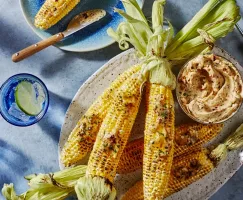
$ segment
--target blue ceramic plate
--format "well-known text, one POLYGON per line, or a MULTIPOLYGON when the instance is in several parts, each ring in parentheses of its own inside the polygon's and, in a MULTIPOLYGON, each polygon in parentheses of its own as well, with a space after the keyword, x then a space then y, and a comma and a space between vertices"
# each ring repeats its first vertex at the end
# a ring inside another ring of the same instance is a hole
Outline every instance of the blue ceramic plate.
MULTIPOLYGON (((46 0, 19 0, 26 20, 36 34, 43 39, 49 37, 54 34, 65 30, 70 20, 76 15, 83 11, 94 9, 102 9, 106 10, 108 14, 105 18, 98 22, 70 36, 57 44, 56 46, 64 50, 76 52, 84 52, 91 51, 103 48, 115 42, 107 35, 106 30, 110 27, 116 29, 119 23, 123 21, 123 18, 116 13, 112 12, 114 7, 123 8, 122 4, 120 0, 81 0, 79 4, 65 17, 55 25, 46 31, 40 30, 34 26, 34 18, 36 14, 42 5, 46 0)), ((142 7, 144 0, 137 0, 140 6, 142 7)))

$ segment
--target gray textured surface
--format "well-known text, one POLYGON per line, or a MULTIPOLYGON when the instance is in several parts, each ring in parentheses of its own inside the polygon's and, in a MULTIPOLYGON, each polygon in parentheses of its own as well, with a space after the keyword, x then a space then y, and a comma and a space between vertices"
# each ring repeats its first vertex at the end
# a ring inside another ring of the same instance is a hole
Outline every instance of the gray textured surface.
MULTIPOLYGON (((0 187, 5 183, 13 182, 16 186, 17 192, 22 192, 28 187, 23 178, 24 175, 37 172, 48 172, 58 170, 57 146, 60 130, 66 110, 71 100, 82 83, 101 66, 108 60, 120 52, 116 44, 102 50, 86 53, 71 53, 62 51, 54 47, 49 48, 35 56, 17 64, 11 62, 11 54, 18 50, 38 41, 39 39, 31 30, 24 20, 19 4, 12 0, 1 0, 0 9, 0 85, 9 77, 17 73, 27 72, 35 75, 41 78, 47 86, 50 92, 50 107, 45 117, 37 124, 33 126, 25 128, 14 127, 6 122, 0 116, 0 187)), ((178 30, 187 22, 206 1, 204 0, 168 0, 166 7, 166 15, 171 21, 177 30, 178 30)), ((243 199, 243 168, 240 169, 232 179, 211 198, 211 200, 239 200, 243 199)), ((218 45, 224 48, 235 57, 243 66, 243 39, 237 31, 235 31, 219 41, 218 45)), ((144 8, 146 15, 150 14, 152 0, 146 0, 144 8)), ((243 1, 239 2, 243 9, 243 1)))

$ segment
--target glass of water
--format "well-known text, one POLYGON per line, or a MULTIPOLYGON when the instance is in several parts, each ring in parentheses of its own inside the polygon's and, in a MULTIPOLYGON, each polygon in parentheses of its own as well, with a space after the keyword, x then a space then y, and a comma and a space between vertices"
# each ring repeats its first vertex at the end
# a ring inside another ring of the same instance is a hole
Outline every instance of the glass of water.
POLYGON ((0 112, 3 118, 10 123, 17 126, 29 126, 38 122, 45 114, 48 108, 49 104, 49 96, 48 91, 44 83, 37 77, 30 74, 22 73, 24 74, 18 74, 11 77, 3 83, 0 89, 0 112))

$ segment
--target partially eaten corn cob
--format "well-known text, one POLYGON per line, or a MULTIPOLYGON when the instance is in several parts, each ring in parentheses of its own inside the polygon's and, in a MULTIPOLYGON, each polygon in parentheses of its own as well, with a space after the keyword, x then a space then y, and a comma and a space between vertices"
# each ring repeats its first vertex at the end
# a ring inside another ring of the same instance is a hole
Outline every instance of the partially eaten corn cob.
POLYGON ((102 199, 115 198, 115 193, 113 185, 112 187, 116 173, 117 166, 128 139, 137 114, 141 99, 141 88, 144 82, 139 73, 135 74, 122 85, 118 90, 98 133, 93 149, 90 156, 85 177, 80 179, 75 187, 75 189, 79 199, 89 199, 98 200, 102 199))
MULTIPOLYGON (((173 161, 169 182, 167 189, 166 189, 164 197, 167 197, 174 193, 179 191, 201 178, 207 174, 213 169, 223 160, 227 157, 227 152, 241 148, 243 145, 243 123, 242 125, 232 134, 226 139, 224 143, 220 144, 214 149, 211 151, 205 148, 203 148, 189 154, 185 154, 179 157, 176 157, 173 161)), ((143 181, 139 181, 123 195, 122 200, 141 200, 144 198, 143 193, 143 181)))
POLYGON ((130 78, 134 74, 138 72, 142 68, 139 66, 135 66, 130 68, 119 76, 110 86, 109 88, 105 90, 101 96, 92 104, 85 114, 81 118, 71 133, 61 153, 61 160, 63 164, 67 167, 72 165, 79 161, 91 151, 94 143, 101 124, 113 99, 114 94, 118 88, 120 88, 126 80, 130 78))
POLYGON ((47 29, 54 25, 69 13, 80 1, 81 0, 46 0, 35 17, 35 23, 34 23, 37 28, 43 29, 47 29))
MULTIPOLYGON (((184 124, 176 126, 175 130, 174 153, 174 157, 187 153, 188 154, 196 150, 201 148, 203 144, 205 144, 218 135, 223 128, 223 124, 215 124, 205 125, 197 123, 190 124, 184 124)), ((144 138, 141 138, 128 143, 121 157, 117 170, 117 174, 123 174, 132 172, 138 169, 142 168, 143 161, 144 147, 144 138)))

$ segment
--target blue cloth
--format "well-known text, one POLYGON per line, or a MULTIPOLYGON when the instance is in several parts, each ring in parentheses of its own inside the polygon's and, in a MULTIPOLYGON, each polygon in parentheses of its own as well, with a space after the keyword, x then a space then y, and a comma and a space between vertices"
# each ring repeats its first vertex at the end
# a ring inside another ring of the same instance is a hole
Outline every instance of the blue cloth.
MULTIPOLYGON (((65 52, 54 47, 50 47, 34 56, 21 62, 16 64, 11 61, 11 55, 17 51, 40 40, 32 31, 25 21, 18 2, 11 0, 3 0, 0 5, 0 85, 9 77, 15 74, 24 72, 33 74, 41 78, 48 88, 50 93, 50 106, 48 111, 44 118, 37 124, 30 127, 22 128, 13 126, 9 124, 0 116, 0 189, 4 183, 13 182, 16 188, 17 193, 24 192, 27 188, 27 183, 22 176, 34 173, 45 173, 59 170, 57 148, 61 126, 63 122, 65 113, 73 97, 83 82, 106 62, 120 52, 116 44, 97 51, 85 53, 77 53, 65 52)), ((168 0, 165 11, 165 16, 170 20, 177 30, 183 27, 190 18, 205 4, 206 0, 168 0)), ((243 167, 210 199, 213 200, 243 200, 243 167)), ((243 39, 236 29, 225 38, 218 41, 218 45, 224 48, 238 60, 243 66, 243 39)), ((146 16, 150 16, 152 0, 146 0, 144 7, 146 16)), ((243 2, 239 0, 241 6, 243 9, 243 2)), ((4 198, 0 194, 0 199, 4 198)))

